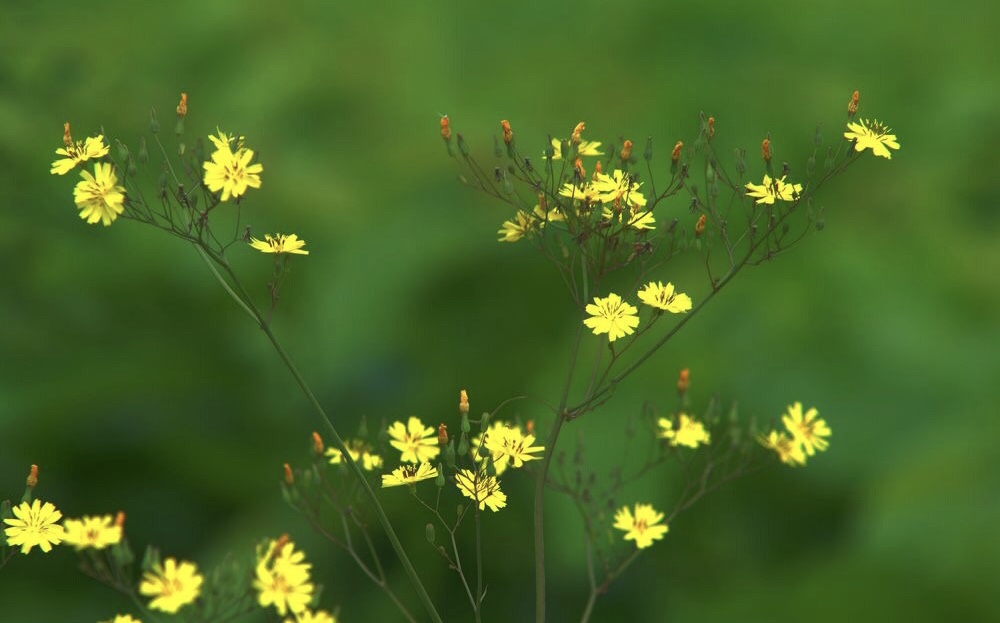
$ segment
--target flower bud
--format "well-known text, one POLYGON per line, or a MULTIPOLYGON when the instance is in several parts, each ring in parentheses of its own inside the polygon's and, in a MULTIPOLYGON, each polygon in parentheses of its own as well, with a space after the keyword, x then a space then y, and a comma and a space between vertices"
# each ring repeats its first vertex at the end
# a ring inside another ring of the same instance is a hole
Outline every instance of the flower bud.
POLYGON ((683 142, 678 140, 672 151, 671 155, 671 159, 673 163, 678 163, 680 159, 682 154, 683 142))
POLYGON ((702 214, 696 223, 694 231, 696 237, 700 237, 704 232, 706 224, 707 218, 705 214, 702 214))
MULTIPOLYGON (((175 122, 174 133, 177 137, 183 136, 185 130, 185 126, 184 117, 179 116, 175 122)), ((181 150, 181 155, 183 155, 183 147, 181 150)))
POLYGON ((527 420, 525 423, 525 433, 528 435, 534 435, 535 429, 535 424, 534 420, 527 420))
POLYGON ((479 427, 480 433, 485 433, 488 429, 491 416, 488 412, 484 412, 481 416, 479 422, 479 427))
POLYGON ((446 143, 450 142, 452 134, 450 127, 450 123, 448 115, 442 115, 440 121, 440 131, 442 138, 446 143))
POLYGON ((467 433, 463 432, 460 437, 459 442, 457 449, 458 456, 464 456, 468 454, 469 450, 469 445, 467 437, 467 433))
POLYGON ((710 116, 707 121, 706 134, 709 141, 714 137, 715 131, 715 120, 713 116, 710 116))
POLYGON ((620 154, 621 161, 624 164, 630 161, 632 155, 633 141, 626 139, 623 144, 620 154))
POLYGON ((469 433, 471 430, 471 425, 467 413, 461 414, 461 420, 460 427, 462 433, 469 433))
POLYGON ((585 129, 585 122, 581 121, 575 127, 572 133, 571 138, 571 142, 574 144, 578 144, 582 141, 581 134, 585 129))
POLYGON ((295 480, 294 475, 292 469, 288 463, 283 463, 284 477, 284 482, 290 486, 294 485, 295 480))
POLYGON ((762 159, 766 162, 770 162, 772 157, 772 153, 771 144, 769 138, 764 138, 761 144, 762 159))
POLYGON ((116 144, 118 151, 118 156, 120 160, 126 160, 129 156, 130 153, 128 147, 119 140, 115 139, 116 144))
POLYGON ((442 488, 446 483, 444 472, 443 468, 440 461, 437 466, 437 471, 438 473, 435 479, 435 483, 438 488, 442 488))
POLYGON ((456 454, 453 441, 450 441, 445 449, 445 460, 449 467, 454 468, 456 467, 456 454))
POLYGON ((581 157, 577 157, 574 162, 574 170, 577 177, 582 182, 586 177, 586 171, 583 165, 581 157))
POLYGON ((63 138, 64 146, 68 148, 73 146, 73 140, 71 135, 70 126, 70 122, 68 121, 64 123, 64 134, 63 138))
MULTIPOLYGON (((459 408, 460 414, 465 415, 469 414, 469 403, 467 391, 463 388, 460 392, 460 397, 459 408)), ((542 195, 539 196, 542 197, 542 195)))
POLYGON ((140 136, 139 141, 139 146, 137 154, 137 159, 140 164, 145 164, 148 160, 149 156, 146 143, 144 136, 140 136))
POLYGON ((439 446, 445 446, 448 444, 449 438, 446 424, 441 423, 438 428, 437 434, 437 438, 439 446))
POLYGON ((177 117, 181 118, 185 117, 188 111, 187 100, 187 93, 182 92, 180 97, 180 101, 176 109, 177 117))
POLYGON ((324 444, 322 439, 318 432, 314 431, 312 434, 312 447, 314 454, 320 456, 324 454, 324 444))
POLYGON ((425 525, 425 537, 429 543, 434 544, 436 536, 435 533, 435 526, 430 522, 425 525))
POLYGON ((678 392, 683 394, 688 391, 689 385, 689 380, 690 376, 688 367, 680 371, 677 383, 677 388, 678 392))
POLYGON ((29 474, 26 479, 26 484, 27 488, 32 489, 37 485, 38 481, 38 466, 33 463, 30 467, 29 474))
POLYGON ((513 135, 511 126, 508 120, 501 120, 501 125, 503 136, 503 140, 505 144, 509 146, 513 140, 513 135))
POLYGON ((859 100, 859 91, 855 90, 852 95, 847 107, 848 111, 848 116, 852 117, 856 114, 858 110, 859 100))
POLYGON ((155 108, 151 108, 150 113, 149 128, 151 132, 155 134, 158 133, 160 127, 159 122, 157 118, 155 108))

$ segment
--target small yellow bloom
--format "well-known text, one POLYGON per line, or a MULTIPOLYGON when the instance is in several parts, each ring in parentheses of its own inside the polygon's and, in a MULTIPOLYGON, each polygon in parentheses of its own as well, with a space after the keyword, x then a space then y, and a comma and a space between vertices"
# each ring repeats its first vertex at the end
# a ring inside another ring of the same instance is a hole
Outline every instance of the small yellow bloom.
POLYGON ((635 540, 637 548, 641 549, 651 546, 654 540, 662 539, 664 534, 668 532, 669 528, 666 524, 660 524, 665 515, 654 510, 653 505, 636 503, 634 507, 634 516, 627 505, 618 510, 615 516, 615 528, 626 532, 624 540, 635 540))
POLYGON ((816 408, 811 408, 803 415, 801 402, 796 402, 788 407, 787 414, 783 416, 782 420, 787 430, 793 437, 796 443, 801 444, 803 450, 809 456, 813 456, 816 451, 824 451, 829 446, 827 438, 833 433, 825 421, 821 419, 816 408))
POLYGON ((872 121, 862 119, 860 123, 851 122, 847 124, 848 131, 844 133, 844 137, 855 141, 854 149, 859 152, 870 148, 875 156, 891 159, 892 155, 888 148, 897 149, 901 148, 894 134, 888 134, 892 130, 876 120, 872 121))
POLYGON ((105 144, 103 134, 95 137, 89 137, 84 141, 69 142, 62 148, 56 149, 56 154, 65 157, 52 163, 50 174, 65 175, 77 165, 91 159, 103 157, 109 153, 109 147, 105 144))
POLYGON ((406 484, 413 484, 417 482, 437 477, 438 471, 436 467, 432 467, 430 463, 422 463, 418 466, 409 464, 399 467, 390 474, 382 474, 382 488, 398 486, 406 484))
POLYGON ((241 197, 249 187, 257 188, 261 186, 260 174, 263 168, 261 163, 250 164, 255 152, 243 146, 242 137, 237 143, 235 151, 231 148, 234 138, 219 130, 218 136, 208 136, 216 148, 211 157, 211 162, 203 162, 204 174, 204 183, 212 193, 222 191, 221 201, 226 202, 232 197, 241 197))
POLYGON ((483 510, 486 505, 494 512, 506 506, 507 497, 500 489, 500 485, 497 478, 486 474, 483 470, 474 471, 462 468, 455 476, 456 486, 462 494, 478 503, 479 510, 483 510))
POLYGON ((492 427, 486 434, 484 442, 485 447, 491 454, 498 474, 505 470, 508 464, 515 468, 521 468, 525 462, 541 458, 534 454, 544 452, 544 446, 532 446, 536 439, 534 435, 524 435, 518 427, 504 426, 498 430, 492 427))
POLYGON ((131 615, 126 614, 124 615, 116 615, 114 619, 109 621, 103 622, 101 623, 142 623, 141 620, 132 617, 131 615))
POLYGON ((785 176, 776 180, 765 174, 761 185, 756 185, 748 182, 745 186, 748 190, 747 195, 757 199, 756 204, 774 204, 777 198, 783 201, 796 201, 802 190, 802 184, 789 184, 785 182, 785 176))
POLYGON ((616 220, 619 222, 625 222, 626 226, 639 231, 655 229, 655 219, 651 211, 636 207, 629 207, 616 211, 606 205, 602 210, 602 217, 607 221, 616 220))
MULTIPOLYGON (((593 141, 580 141, 577 145, 577 156, 599 156, 604 154, 598 150, 602 142, 593 141)), ((554 138, 550 141, 554 151, 552 159, 557 160, 562 159, 561 148, 561 140, 554 138)))
POLYGON ((390 425, 387 432, 392 439, 389 444, 402 452, 401 462, 420 463, 428 462, 435 458, 440 452, 437 442, 437 436, 434 428, 425 426, 419 418, 411 416, 405 426, 402 422, 397 421, 390 425))
POLYGON ((110 515, 95 517, 85 516, 80 519, 66 519, 64 523, 65 532, 64 541, 78 550, 88 548, 101 549, 120 542, 122 537, 122 527, 114 523, 114 518, 110 515))
POLYGON ((800 466, 805 464, 807 458, 801 443, 797 441, 786 433, 771 430, 766 438, 762 435, 758 437, 758 442, 766 448, 775 452, 783 463, 792 466, 800 466))
POLYGON ((631 176, 627 175, 620 169, 615 169, 610 176, 603 173, 596 173, 592 185, 602 203, 625 205, 640 208, 646 205, 646 200, 642 192, 638 190, 642 184, 633 182, 631 176))
POLYGON ((285 254, 295 254, 308 255, 309 251, 302 249, 306 245, 305 241, 298 238, 296 234, 274 234, 274 236, 265 233, 264 241, 251 237, 250 246, 264 253, 285 254))
POLYGON ((674 429, 674 422, 666 418, 660 418, 657 423, 661 430, 657 436, 661 438, 669 439, 672 446, 680 445, 696 449, 701 444, 708 445, 710 441, 710 433, 705 430, 704 425, 687 414, 681 413, 679 417, 679 425, 674 429))
POLYGON ((103 225, 108 226, 122 213, 125 199, 125 188, 118 185, 118 179, 111 164, 107 163, 96 163, 94 175, 87 171, 81 171, 82 181, 78 182, 74 191, 74 200, 77 206, 81 211, 79 216, 90 224, 94 224, 100 221, 103 225))
POLYGON ((151 609, 164 611, 171 614, 175 613, 182 607, 196 600, 200 593, 200 588, 203 582, 203 576, 198 574, 196 564, 189 562, 182 562, 178 564, 174 558, 167 558, 162 564, 158 564, 150 571, 145 572, 138 591, 144 596, 155 596, 148 605, 151 609))
POLYGON ((516 242, 537 229, 539 225, 532 216, 520 209, 515 215, 514 219, 505 221, 497 232, 500 236, 498 242, 516 242))
POLYGON ((673 284, 668 282, 665 286, 660 281, 654 282, 650 281, 643 289, 638 292, 638 297, 643 303, 659 309, 673 313, 683 313, 692 309, 692 299, 686 294, 677 292, 673 284))
POLYGON ((594 297, 594 303, 586 305, 586 311, 591 317, 584 319, 583 323, 597 335, 607 332, 610 343, 623 336, 632 334, 639 323, 637 308, 625 302, 616 293, 610 293, 606 298, 594 297))
POLYGON ((314 613, 308 610, 304 610, 296 615, 298 618, 288 618, 282 623, 337 623, 335 618, 327 612, 322 610, 317 611, 314 613))
MULTIPOLYGON (((365 471, 372 471, 381 467, 383 463, 381 456, 372 452, 370 446, 365 442, 361 440, 349 440, 346 444, 351 457, 355 462, 359 462, 365 471)), ((344 460, 341 451, 335 447, 330 447, 325 450, 325 456, 327 456, 330 464, 340 464, 344 460)))
POLYGON ((274 606, 279 616, 283 616, 288 612, 298 614, 305 611, 313 596, 314 586, 310 580, 311 563, 306 563, 304 553, 294 551, 294 544, 288 540, 279 541, 271 540, 265 552, 259 557, 255 572, 254 588, 259 591, 258 602, 261 607, 274 606))
POLYGON ((36 544, 43 552, 50 552, 53 545, 58 545, 65 537, 64 528, 56 523, 62 518, 62 513, 50 502, 43 503, 36 498, 31 504, 23 502, 11 508, 14 518, 7 518, 3 520, 9 526, 5 530, 8 545, 12 547, 20 545, 22 554, 28 554, 36 544))

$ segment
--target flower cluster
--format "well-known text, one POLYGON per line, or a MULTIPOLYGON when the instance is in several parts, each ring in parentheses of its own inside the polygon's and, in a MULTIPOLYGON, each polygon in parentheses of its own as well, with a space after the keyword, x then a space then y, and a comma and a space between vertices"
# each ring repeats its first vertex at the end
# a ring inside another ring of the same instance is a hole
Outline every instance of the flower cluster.
MULTIPOLYGON (((639 323, 638 311, 636 307, 626 302, 618 294, 610 293, 606 298, 595 297, 593 303, 587 305, 585 310, 590 316, 582 321, 595 335, 608 334, 609 342, 613 342, 619 338, 632 334, 639 323)), ((664 284, 658 281, 649 283, 636 293, 643 303, 658 310, 658 312, 684 313, 692 309, 692 299, 686 294, 677 292, 672 283, 664 284)))
POLYGON ((298 615, 305 612, 313 598, 314 588, 310 576, 311 563, 305 562, 305 553, 295 550, 295 546, 286 536, 276 540, 271 540, 266 547, 259 550, 253 585, 258 592, 258 602, 261 607, 273 606, 280 617, 288 613, 298 615))
POLYGON ((810 408, 804 414, 800 401, 789 406, 782 418, 786 431, 771 430, 767 435, 760 435, 757 440, 766 448, 775 452, 783 463, 793 466, 805 465, 808 457, 819 451, 825 451, 829 444, 827 438, 833 433, 826 422, 820 417, 817 408, 810 408))

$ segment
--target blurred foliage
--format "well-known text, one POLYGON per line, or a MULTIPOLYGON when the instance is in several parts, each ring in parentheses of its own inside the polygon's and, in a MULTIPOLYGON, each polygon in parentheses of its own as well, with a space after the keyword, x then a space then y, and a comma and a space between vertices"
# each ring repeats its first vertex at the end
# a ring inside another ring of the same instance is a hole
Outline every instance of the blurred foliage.
MULTIPOLYGON (((524 245, 498 245, 493 234, 509 210, 460 185, 438 135, 438 115, 446 112, 478 152, 488 156, 501 117, 512 120, 522 149, 585 120, 592 140, 656 137, 656 157, 665 163, 674 141, 694 134, 701 110, 717 117, 717 143, 753 150, 770 131, 778 159, 803 168, 817 121, 840 120, 851 90, 861 89, 863 114, 889 122, 903 146, 890 162, 865 158, 821 197, 828 226, 795 251, 742 276, 601 411, 576 425, 599 460, 598 440, 615 434, 646 399, 668 406, 677 369, 690 366, 695 403, 717 392, 751 415, 775 417, 794 399, 816 405, 835 430, 831 449, 803 470, 767 469, 714 494, 683 516, 598 605, 597 619, 741 621, 943 620, 959 610, 966 621, 1000 619, 994 589, 1000 570, 997 375, 1000 370, 1000 213, 994 181, 1000 132, 995 2, 946 3, 905 9, 892 0, 753 4, 556 2, 505 4, 388 2, 376 10, 360 3, 175 2, 167 4, 109 1, 90 6, 48 1, 5 7, 0 36, 0 177, 5 198, 0 239, 9 288, 0 305, 0 497, 18 498, 30 462, 43 469, 39 493, 70 515, 127 510, 130 540, 208 565, 264 536, 290 532, 315 562, 326 605, 341 604, 344 621, 393 620, 394 614, 341 555, 322 544, 279 499, 281 463, 305 456, 316 420, 276 358, 186 245, 126 221, 108 228, 85 226, 71 203, 71 181, 47 173, 67 119, 79 137, 99 129, 130 143, 145 131, 149 106, 170 112, 181 90, 190 93, 189 135, 205 135, 218 127, 245 135, 264 162, 263 185, 243 210, 256 231, 296 231, 313 250, 286 280, 275 327, 341 427, 417 414, 429 421, 452 421, 458 389, 468 387, 475 411, 522 392, 548 396, 563 374, 574 315, 554 271, 524 245)), ((3 620, 100 620, 128 606, 121 597, 75 573, 71 551, 16 558, 0 575, 3 620)), ((508 510, 487 519, 490 621, 526 620, 531 609, 530 484, 511 490, 508 510)), ((578 523, 563 501, 553 498, 549 524, 551 620, 577 620, 585 581, 578 523)), ((423 520, 405 495, 384 495, 389 510, 449 620, 468 619, 455 581, 423 542, 423 520)), ((248 253, 239 263, 263 296, 270 263, 248 253)), ((655 501, 667 485, 649 480, 635 496, 655 501)), ((827 142, 837 141, 840 125, 823 126, 827 142)))

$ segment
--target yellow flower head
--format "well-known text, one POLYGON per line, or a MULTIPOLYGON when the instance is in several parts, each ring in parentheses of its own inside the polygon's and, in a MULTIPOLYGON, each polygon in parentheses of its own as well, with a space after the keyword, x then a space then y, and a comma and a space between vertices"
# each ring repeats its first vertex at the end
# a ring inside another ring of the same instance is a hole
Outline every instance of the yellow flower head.
POLYGON ((235 138, 219 131, 218 136, 208 136, 216 148, 211 157, 211 162, 204 162, 204 183, 212 193, 222 191, 221 201, 226 202, 232 197, 241 197, 249 187, 257 188, 261 186, 260 174, 264 168, 260 163, 250 164, 254 154, 253 150, 243 147, 242 138, 238 142, 235 151, 231 148, 235 138))
POLYGON ((79 216, 90 224, 100 222, 107 227, 124 211, 125 188, 118 185, 118 179, 111 164, 107 163, 96 163, 94 175, 87 171, 81 171, 82 181, 78 182, 74 191, 74 200, 77 206, 81 211, 79 216))
POLYGON ((84 141, 68 142, 61 148, 56 149, 56 154, 65 157, 53 162, 50 173, 60 175, 66 174, 77 165, 91 159, 99 158, 108 154, 110 148, 105 144, 103 134, 95 137, 89 137, 84 141))
POLYGON ((535 441, 535 435, 524 435, 519 428, 504 425, 500 428, 490 427, 485 436, 484 445, 491 454, 498 474, 505 470, 508 464, 515 468, 521 468, 525 462, 541 458, 534 454, 544 452, 544 446, 532 446, 535 441))
MULTIPOLYGON (((366 471, 372 471, 381 467, 383 463, 381 456, 372 452, 370 446, 364 441, 355 439, 346 442, 347 447, 351 457, 354 461, 360 463, 362 468, 366 471)), ((343 457, 341 451, 337 448, 331 447, 325 450, 325 454, 328 458, 330 464, 339 464, 343 462, 343 457)))
POLYGON ((314 586, 310 581, 310 563, 306 563, 304 553, 294 551, 294 544, 283 537, 281 540, 271 540, 267 548, 258 559, 255 572, 254 588, 258 591, 258 602, 261 607, 274 606, 279 616, 284 616, 288 611, 294 614, 303 613, 312 599, 314 586))
POLYGON ((610 176, 603 173, 596 173, 595 178, 591 184, 599 199, 602 203, 623 206, 627 205, 633 207, 640 208, 646 205, 646 200, 643 194, 638 190, 642 184, 633 182, 631 176, 627 175, 620 169, 615 169, 610 176))
POLYGON ((515 242, 544 225, 544 222, 538 222, 532 216, 523 210, 520 210, 515 214, 514 219, 505 221, 497 232, 500 236, 498 242, 515 242))
POLYGON ((126 614, 124 615, 116 615, 114 619, 109 621, 103 622, 101 623, 142 623, 141 620, 132 617, 131 615, 126 614))
POLYGON ((200 593, 200 588, 203 582, 203 576, 198 574, 196 564, 189 562, 182 562, 178 564, 174 558, 167 558, 162 564, 158 564, 150 571, 145 572, 138 591, 143 595, 155 597, 148 603, 151 609, 164 611, 171 614, 175 613, 182 607, 196 600, 200 593))
MULTIPOLYGON (((577 156, 599 156, 604 154, 599 151, 601 143, 596 141, 581 141, 576 144, 577 156)), ((557 160, 562 159, 561 148, 561 140, 554 138, 550 141, 554 151, 552 159, 557 160)))
POLYGON ((429 462, 439 454, 440 450, 435 429, 431 427, 426 427, 418 417, 411 416, 405 426, 402 422, 398 421, 390 425, 387 432, 392 439, 389 444, 402 452, 401 462, 418 463, 429 462))
POLYGON ((295 234, 288 234, 286 235, 277 233, 273 235, 265 234, 264 241, 251 237, 250 246, 264 253, 283 254, 295 254, 308 255, 309 251, 303 249, 306 243, 295 234))
POLYGON ((773 179, 769 176, 765 174, 761 185, 756 185, 748 182, 745 186, 747 189, 747 195, 757 199, 756 204, 774 204, 777 199, 784 201, 796 201, 802 191, 802 184, 789 184, 785 182, 785 176, 779 179, 773 179))
POLYGON ((320 610, 313 613, 307 609, 297 614, 295 618, 288 618, 282 623, 336 623, 336 619, 326 611, 320 610))
POLYGON ((436 467, 432 467, 430 463, 421 463, 419 466, 410 464, 404 465, 396 469, 390 474, 382 474, 382 488, 398 486, 406 484, 413 484, 417 482, 438 477, 438 471, 436 467))
POLYGON ((766 448, 775 452, 783 463, 792 466, 800 466, 806 463, 807 458, 801 443, 786 433, 771 430, 767 437, 762 435, 758 437, 758 442, 766 448))
POLYGON ((586 311, 591 317, 584 319, 583 323, 597 335, 607 332, 610 343, 623 336, 632 334, 639 323, 637 308, 623 301, 620 296, 611 292, 606 298, 594 297, 594 303, 586 305, 586 311))
POLYGON ((659 523, 664 519, 663 513, 655 511, 652 505, 636 503, 634 507, 634 515, 627 505, 618 510, 615 516, 615 528, 626 532, 624 540, 635 540, 637 548, 641 549, 651 546, 654 540, 662 539, 664 534, 668 532, 668 525, 659 523))
POLYGON ((681 413, 679 417, 679 423, 675 429, 674 422, 666 418, 661 418, 657 421, 660 430, 657 437, 669 439, 672 446, 680 445, 696 449, 701 444, 708 445, 710 441, 710 433, 705 430, 704 425, 687 414, 681 413))
POLYGON ((894 134, 888 134, 892 130, 876 120, 872 121, 862 119, 860 123, 852 122, 847 123, 848 131, 843 134, 845 138, 855 141, 854 149, 859 152, 871 148, 873 155, 891 159, 892 155, 888 148, 899 150, 900 146, 894 134))
POLYGON ((683 313, 689 311, 692 307, 692 299, 686 294, 677 292, 672 283, 668 283, 664 286, 662 282, 657 281, 648 283, 638 294, 639 299, 646 304, 659 309, 673 313, 683 313))
POLYGON ((64 523, 65 532, 64 541, 78 550, 87 548, 100 549, 120 542, 122 537, 122 527, 115 524, 114 519, 110 514, 97 517, 85 516, 80 519, 67 519, 64 523))
POLYGON ((497 478, 486 474, 483 470, 474 471, 462 468, 455 476, 456 486, 462 494, 478 503, 478 508, 482 511, 486 505, 494 512, 506 506, 507 497, 500 489, 500 485, 497 478))
POLYGON ((53 545, 58 545, 65 537, 64 528, 56 523, 61 519, 62 515, 51 502, 43 503, 36 498, 31 504, 23 502, 12 508, 13 518, 7 518, 3 520, 9 526, 5 530, 8 545, 12 547, 20 545, 22 554, 28 554, 36 544, 43 552, 50 552, 53 545))
POLYGON ((787 413, 783 416, 782 420, 787 430, 792 436, 796 443, 801 444, 802 450, 809 456, 813 456, 816 451, 823 451, 828 448, 829 443, 827 439, 832 433, 825 420, 819 418, 817 409, 811 408, 803 415, 801 402, 796 402, 788 407, 787 413))

